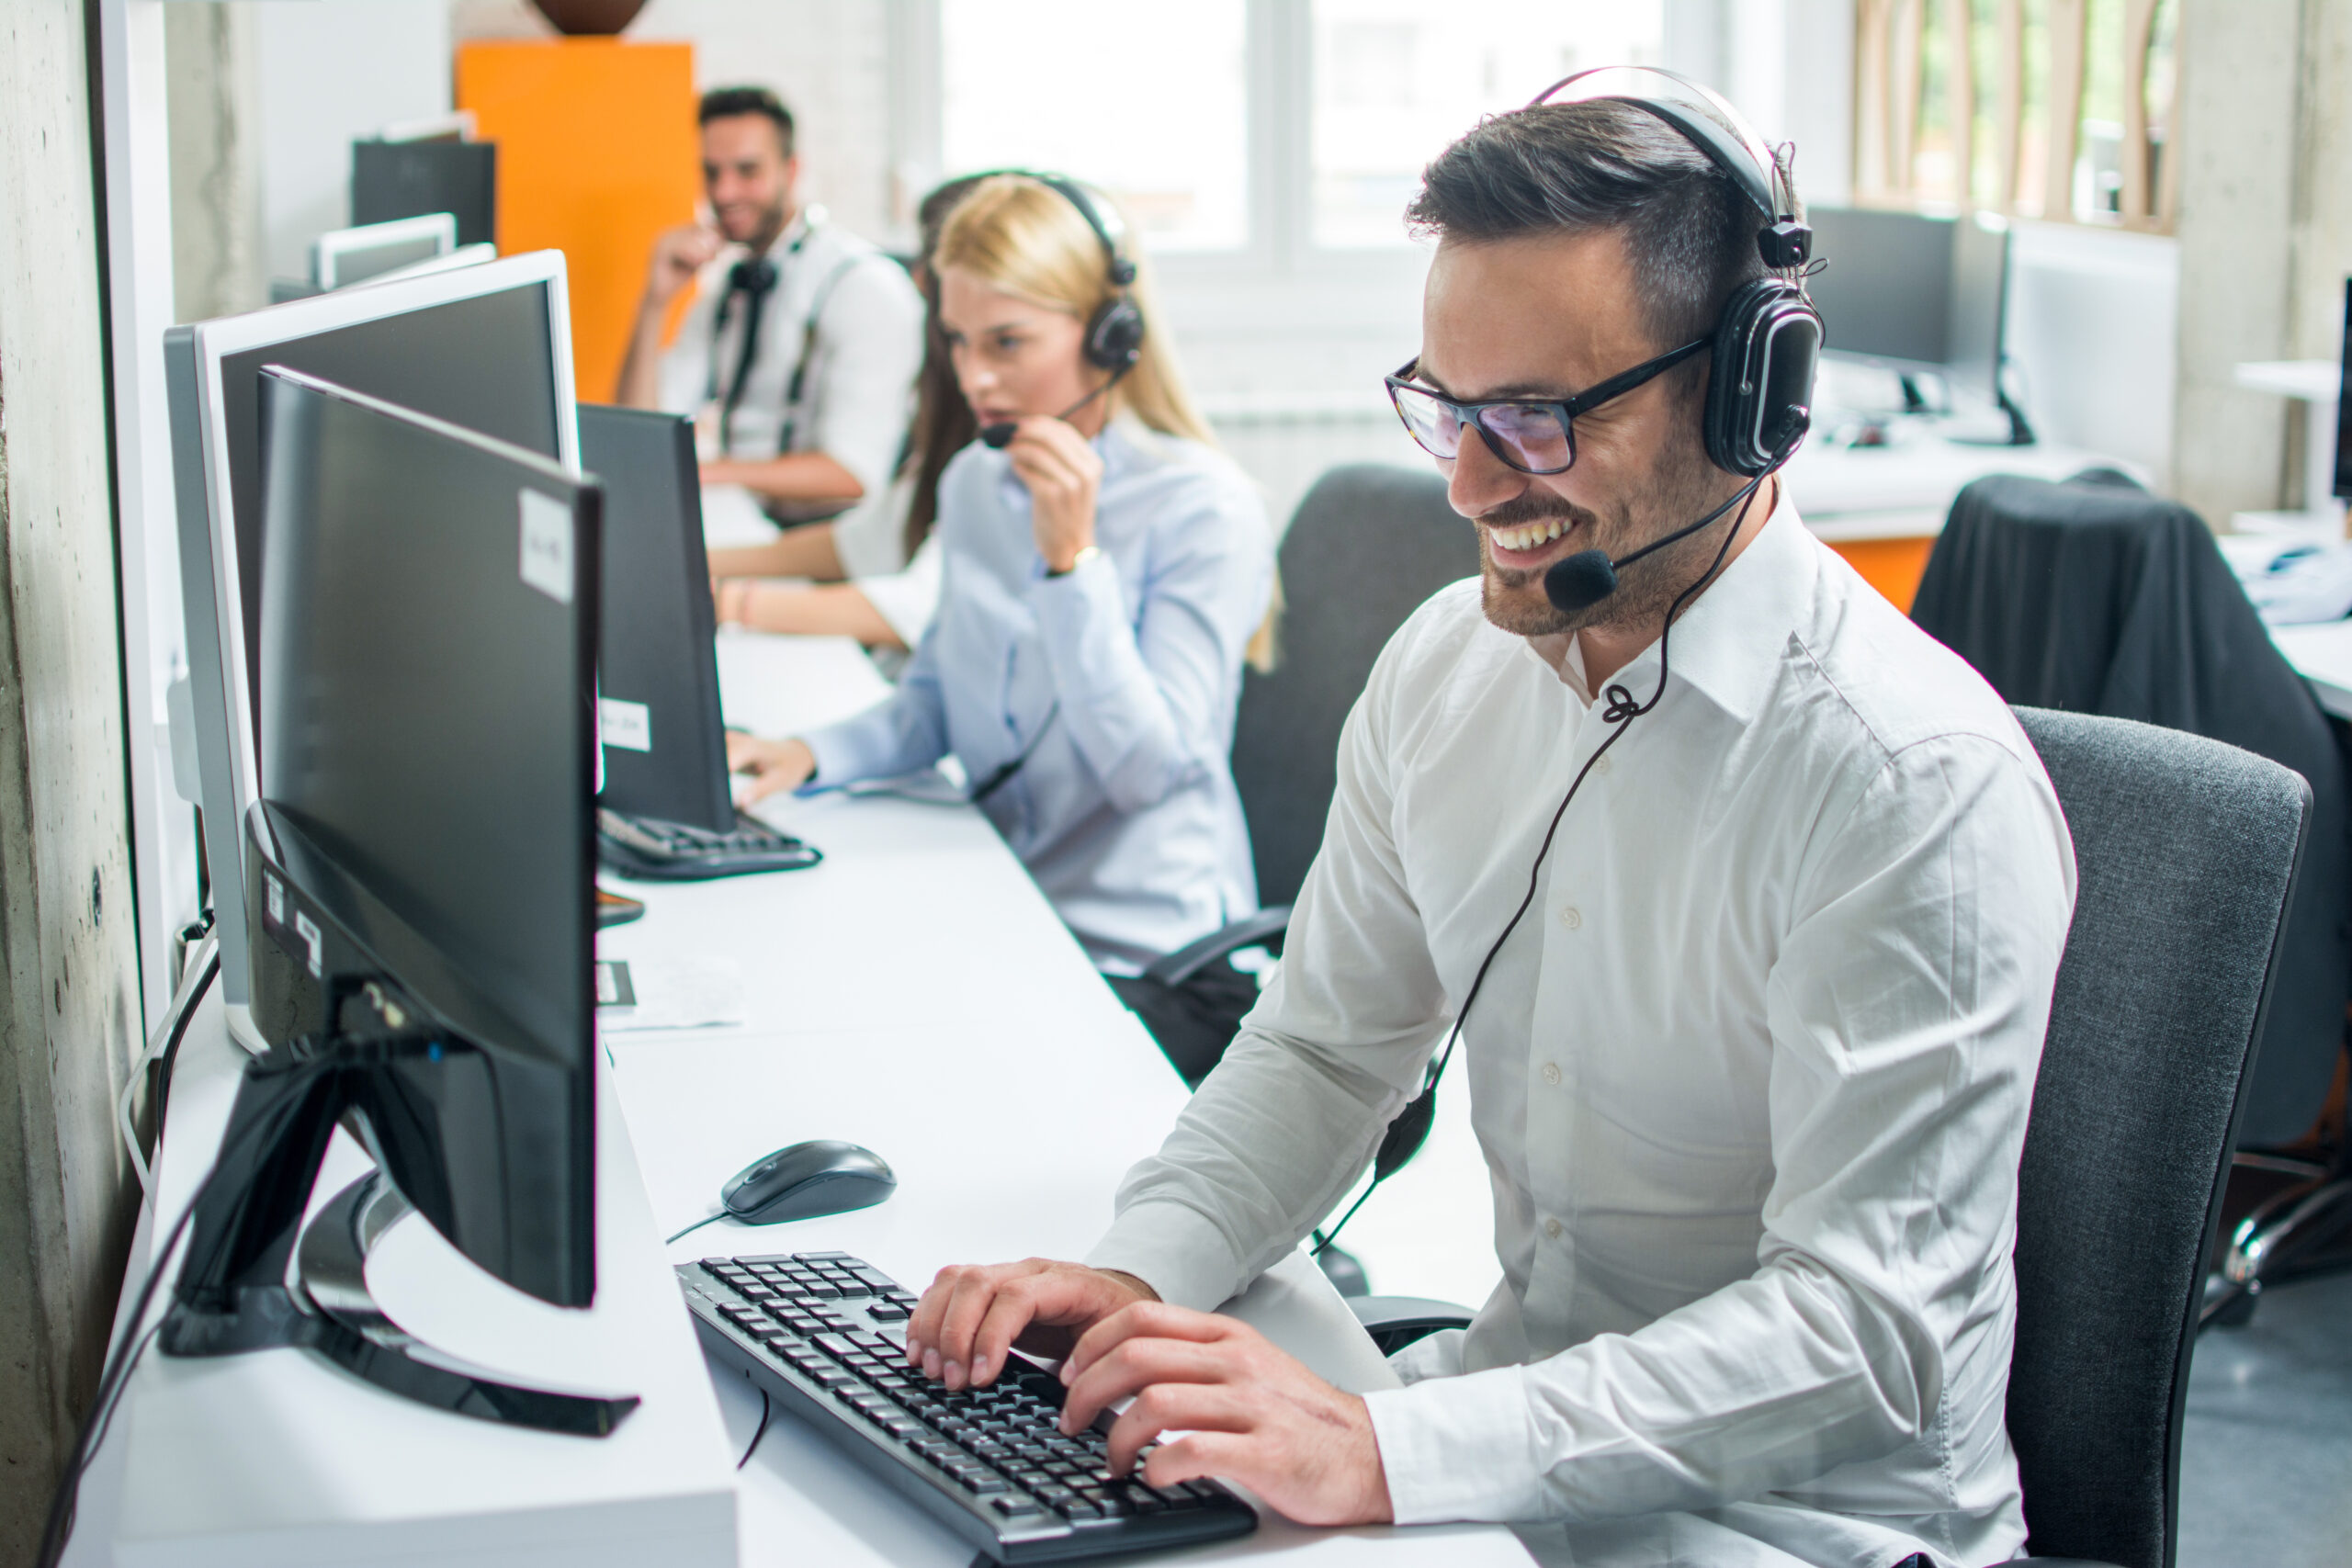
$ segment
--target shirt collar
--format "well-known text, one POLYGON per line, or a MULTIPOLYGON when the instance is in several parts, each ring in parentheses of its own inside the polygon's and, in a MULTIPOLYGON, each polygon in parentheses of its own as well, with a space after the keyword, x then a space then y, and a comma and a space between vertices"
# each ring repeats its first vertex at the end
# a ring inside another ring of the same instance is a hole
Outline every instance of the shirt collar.
MULTIPOLYGON (((1773 513, 1743 551, 1672 626, 1668 645, 1671 676, 1690 684, 1731 717, 1744 725, 1757 717, 1773 683, 1789 638, 1802 622, 1817 577, 1818 564, 1783 479, 1773 513)), ((1655 640, 1608 682, 1623 685, 1643 701, 1654 685, 1660 649, 1655 640)), ((1571 662, 1580 675, 1581 660, 1571 662)))

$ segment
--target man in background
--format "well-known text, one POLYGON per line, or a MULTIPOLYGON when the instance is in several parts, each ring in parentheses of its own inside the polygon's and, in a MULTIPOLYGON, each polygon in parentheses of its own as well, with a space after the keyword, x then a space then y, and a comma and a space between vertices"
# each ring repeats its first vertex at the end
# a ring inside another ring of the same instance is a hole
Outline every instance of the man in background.
POLYGON ((902 267, 875 245, 830 223, 820 207, 801 205, 793 116, 773 93, 759 87, 729 87, 706 93, 698 108, 708 220, 672 229, 658 239, 616 393, 619 403, 696 416, 705 485, 742 485, 775 520, 790 524, 836 515, 862 503, 880 504, 904 441, 922 350, 923 303, 902 267), (691 283, 698 289, 670 347, 662 348, 662 334, 673 300, 691 283))

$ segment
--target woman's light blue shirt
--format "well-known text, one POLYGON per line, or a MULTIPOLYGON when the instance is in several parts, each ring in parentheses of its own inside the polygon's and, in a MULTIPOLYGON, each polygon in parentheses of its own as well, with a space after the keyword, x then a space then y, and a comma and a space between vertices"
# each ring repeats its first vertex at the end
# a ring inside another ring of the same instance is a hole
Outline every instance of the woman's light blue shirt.
POLYGON ((985 781, 1035 744, 1025 762, 980 805, 1101 969, 1125 975, 1256 908, 1255 880, 1244 820, 1228 762, 1245 649, 1267 611, 1273 581, 1272 537, 1254 486, 1216 450, 1119 420, 1092 443, 1103 462, 1094 534, 1101 552, 1062 578, 1048 578, 1034 539, 1030 496, 1003 453, 976 443, 953 459, 941 479, 938 533, 944 569, 941 609, 887 702, 806 738, 819 763, 813 788, 915 771, 953 751, 972 781, 985 781))

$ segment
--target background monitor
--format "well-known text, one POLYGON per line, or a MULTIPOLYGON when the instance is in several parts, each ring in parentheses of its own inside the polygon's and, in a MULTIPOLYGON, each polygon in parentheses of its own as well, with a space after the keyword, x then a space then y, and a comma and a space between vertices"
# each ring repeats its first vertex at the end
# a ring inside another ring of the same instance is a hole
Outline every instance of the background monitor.
POLYGON ((356 141, 353 144, 350 186, 352 221, 366 224, 424 214, 447 212, 455 218, 457 244, 496 243, 496 143, 449 139, 356 141))
POLYGON ((1824 320, 1826 351, 1939 368, 1951 360, 1955 220, 1907 212, 1813 207, 1805 214, 1815 232, 1813 254, 1828 264, 1808 280, 1808 292, 1824 320))
MULTIPOLYGON (((260 394, 262 367, 278 364, 494 437, 574 468, 579 466, 563 256, 544 251, 433 276, 372 285, 170 330, 165 340, 195 746, 203 800, 205 857, 216 886, 236 889, 243 853, 242 819, 258 795, 256 694, 251 674, 259 669, 259 613, 264 584, 260 394)), ((234 895, 215 899, 231 1025, 248 1043, 245 920, 234 895)))
MULTIPOLYGON (((2341 340, 2340 372, 2335 452, 2332 492, 2337 499, 2352 499, 2352 277, 2346 280, 2345 323, 2341 340)), ((2306 509, 2317 507, 2317 497, 2306 497, 2306 509)))
POLYGON ((605 485, 604 561, 600 662, 605 776, 601 803, 616 811, 718 831, 734 830, 737 815, 730 797, 715 650, 715 615, 708 581, 692 421, 677 415, 584 404, 578 411, 582 461, 605 485))
POLYGON ((2000 402, 2006 300, 2009 259, 2010 234, 2007 220, 1997 213, 1980 211, 1962 216, 1952 223, 1949 324, 1945 377, 1957 396, 1988 407, 2000 402))
POLYGON ((329 291, 448 254, 457 247, 455 219, 446 211, 437 212, 329 231, 315 238, 311 248, 311 284, 321 291, 329 291))
POLYGON ((265 787, 256 827, 277 864, 248 867, 260 884, 254 1021, 272 1045, 313 1030, 339 1032, 368 984, 394 994, 408 1028, 451 1036, 447 1048, 389 1057, 368 1071, 391 1079, 360 1100, 375 1148, 399 1190, 460 1250, 499 1279, 557 1304, 587 1305, 594 1291, 594 716, 600 508, 596 483, 533 453, 276 367, 261 378, 268 450, 260 687, 265 787), (289 916, 297 910, 322 916, 307 934, 289 916))

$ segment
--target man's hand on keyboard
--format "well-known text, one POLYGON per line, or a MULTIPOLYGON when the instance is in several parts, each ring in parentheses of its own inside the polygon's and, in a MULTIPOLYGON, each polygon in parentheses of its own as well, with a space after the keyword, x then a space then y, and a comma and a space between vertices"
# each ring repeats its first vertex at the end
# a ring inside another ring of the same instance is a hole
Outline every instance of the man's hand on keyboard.
POLYGON ((907 1326, 908 1360, 951 1390, 988 1384, 1002 1369, 1010 1348, 1048 1357, 1066 1356, 1080 1336, 1127 1305, 1159 1299, 1146 1283, 1129 1275, 1034 1258, 1022 1262, 990 1266, 952 1266, 939 1272, 907 1326))
POLYGON ((1209 1476, 1235 1481, 1296 1522, 1322 1526, 1392 1522, 1394 1514, 1374 1428, 1363 1399, 1333 1387, 1243 1323, 1154 1301, 1136 1303, 1111 1314, 1084 1334, 1063 1364, 1065 1433, 1083 1429, 1117 1401, 1133 1398, 1108 1433, 1110 1471, 1125 1475, 1146 1448, 1159 1442, 1142 1464, 1143 1480, 1157 1488, 1209 1476), (1160 1443, 1160 1433, 1183 1434, 1160 1443))

